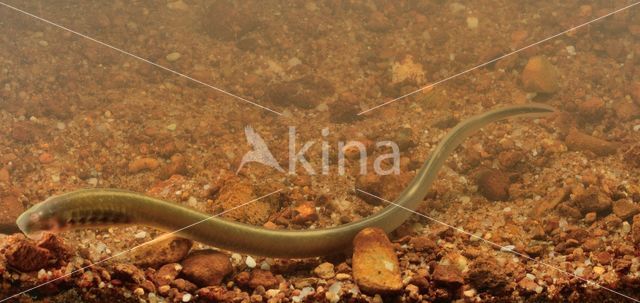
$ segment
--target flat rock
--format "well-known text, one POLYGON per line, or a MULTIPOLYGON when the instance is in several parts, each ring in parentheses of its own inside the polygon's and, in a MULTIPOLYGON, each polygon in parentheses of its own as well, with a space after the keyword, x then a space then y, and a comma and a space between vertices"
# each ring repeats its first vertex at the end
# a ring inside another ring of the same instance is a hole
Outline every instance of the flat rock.
POLYGON ((609 155, 615 153, 620 144, 611 142, 589 135, 583 133, 579 131, 575 128, 571 128, 568 133, 565 139, 567 146, 570 150, 579 151, 590 151, 599 156, 604 156, 609 155))
POLYGON ((556 190, 546 197, 534 207, 532 211, 530 216, 533 218, 539 218, 548 214, 561 202, 567 198, 569 192, 566 188, 561 188, 556 190))
POLYGON ((133 250, 130 254, 130 259, 133 264, 142 267, 158 267, 165 264, 178 262, 185 258, 189 252, 193 244, 191 240, 175 236, 162 236, 150 243, 133 250))
POLYGON ((362 291, 370 294, 393 293, 401 291, 403 286, 400 271, 399 263, 392 245, 384 231, 378 228, 366 228, 359 232, 354 239, 353 267, 353 275, 356 282, 362 291))
POLYGON ((171 264, 166 264, 161 267, 157 271, 154 276, 154 282, 159 286, 166 285, 170 285, 176 278, 182 270, 182 265, 175 263, 169 263, 171 264))
POLYGON ((144 283, 146 279, 143 271, 135 265, 126 263, 116 263, 113 268, 113 277, 122 281, 132 282, 138 284, 144 283))
POLYGON ((254 269, 251 273, 248 282, 248 286, 254 289, 261 286, 267 289, 277 288, 279 281, 269 270, 254 269))
POLYGON ((609 212, 612 205, 611 198, 605 193, 596 187, 592 186, 582 192, 578 193, 573 196, 573 202, 576 207, 580 210, 581 214, 585 215, 590 212, 603 213, 609 212))
POLYGON ((494 169, 482 169, 477 175, 476 180, 479 190, 483 196, 490 200, 495 201, 504 201, 509 199, 509 187, 511 183, 508 174, 494 169))
POLYGON ((444 284, 451 286, 459 286, 465 283, 461 272, 459 269, 452 265, 446 265, 436 264, 431 277, 435 281, 439 283, 444 284))
POLYGON ((640 213, 640 206, 629 199, 622 199, 617 201, 613 202, 613 213, 621 219, 623 220, 627 220, 631 218, 635 215, 640 213))
POLYGON ((8 264, 17 269, 24 272, 35 271, 46 267, 56 262, 56 260, 53 253, 46 249, 37 246, 31 241, 22 237, 11 237, 6 240, 6 249, 4 254, 8 264))
POLYGON ((531 58, 530 58, 522 73, 522 80, 525 90, 538 93, 553 93, 559 90, 559 81, 560 79, 558 71, 555 66, 548 61, 549 60, 542 56, 536 56, 531 58))
POLYGON ((228 256, 221 252, 208 249, 204 250, 194 251, 181 262, 182 267, 182 274, 185 278, 201 287, 212 286, 219 285, 225 276, 232 272, 233 268, 228 256))

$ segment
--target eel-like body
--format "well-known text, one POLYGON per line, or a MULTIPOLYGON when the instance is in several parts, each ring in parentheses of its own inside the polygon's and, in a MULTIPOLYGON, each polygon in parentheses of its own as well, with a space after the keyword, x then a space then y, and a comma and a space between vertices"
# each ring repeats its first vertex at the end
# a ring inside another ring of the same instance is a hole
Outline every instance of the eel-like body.
POLYGON ((464 139, 487 124, 510 117, 523 116, 542 116, 554 112, 553 108, 547 105, 531 103, 522 105, 514 105, 492 110, 472 117, 460 123, 449 132, 438 145, 410 183, 393 203, 403 206, 389 205, 377 213, 358 221, 334 227, 303 230, 282 230, 268 229, 223 219, 176 204, 129 191, 109 189, 88 189, 75 191, 51 197, 25 211, 17 220, 17 225, 25 234, 29 235, 44 231, 61 230, 108 226, 119 224, 143 225, 171 232, 178 230, 177 235, 222 249, 259 256, 285 258, 300 258, 330 255, 349 247, 356 234, 361 230, 368 227, 378 227, 389 233, 402 224, 411 214, 406 208, 414 210, 424 198, 446 159, 464 139))

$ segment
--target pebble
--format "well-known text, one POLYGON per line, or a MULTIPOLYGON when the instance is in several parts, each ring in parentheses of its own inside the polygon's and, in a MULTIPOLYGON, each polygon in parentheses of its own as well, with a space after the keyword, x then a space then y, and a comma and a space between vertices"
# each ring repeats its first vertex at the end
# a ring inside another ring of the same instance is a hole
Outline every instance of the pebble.
POLYGON ((212 286, 218 285, 222 282, 223 278, 232 272, 233 268, 228 256, 226 254, 213 250, 207 249, 192 252, 181 262, 182 268, 182 274, 185 278, 201 287, 212 286))
POLYGON ((462 272, 456 267, 452 265, 446 265, 436 264, 432 275, 432 279, 437 282, 443 284, 456 287, 464 284, 464 280, 462 276, 462 272))
POLYGON ((173 123, 171 124, 169 124, 166 128, 170 131, 175 131, 177 128, 177 124, 173 123))
POLYGON ((137 173, 146 170, 154 170, 158 168, 160 164, 160 163, 157 159, 151 158, 141 158, 131 161, 128 165, 128 171, 131 173, 137 173))
POLYGON ((159 286, 168 285, 175 280, 182 270, 182 266, 177 263, 170 263, 164 265, 158 269, 154 276, 154 282, 159 286))
POLYGON ((40 163, 44 164, 48 164, 53 162, 55 158, 54 157, 53 155, 47 152, 43 152, 45 153, 41 153, 38 158, 40 163))
POLYGON ((621 121, 629 121, 640 117, 640 106, 637 105, 630 100, 620 100, 622 101, 617 101, 613 103, 613 108, 616 115, 621 121))
POLYGON ((605 102, 600 98, 596 97, 592 97, 583 102, 578 105, 578 110, 583 117, 592 119, 596 119, 602 117, 604 113, 605 102))
POLYGON ((599 156, 603 156, 610 155, 616 152, 616 151, 619 146, 619 144, 600 139, 583 133, 579 131, 575 128, 571 128, 565 138, 566 145, 570 150, 579 151, 590 151, 599 156))
POLYGON ((55 261, 54 254, 47 249, 36 246, 32 241, 25 239, 21 236, 7 239, 4 241, 7 245, 4 254, 8 264, 17 269, 26 272, 35 271, 46 267, 55 261))
POLYGON ((307 201, 301 203, 294 208, 294 216, 292 222, 296 224, 302 224, 318 220, 318 215, 316 211, 316 207, 314 201, 307 201))
POLYGON ((166 264, 179 262, 188 254, 193 244, 193 241, 175 236, 161 236, 161 238, 156 239, 151 242, 132 251, 130 254, 131 261, 135 264, 142 267, 157 267, 166 264))
POLYGON ((335 277, 334 266, 333 264, 328 262, 324 262, 316 267, 313 272, 319 277, 323 279, 330 279, 334 277, 335 277))
POLYGON ((509 187, 511 183, 509 176, 501 171, 493 169, 482 169, 477 175, 476 180, 479 190, 483 196, 490 200, 495 201, 504 201, 509 199, 509 187))
POLYGON ((629 199, 621 199, 613 203, 613 213, 621 219, 623 220, 627 220, 640 213, 640 206, 629 199))
POLYGON ((279 285, 279 280, 269 271, 258 269, 254 269, 251 273, 250 278, 248 282, 249 287, 254 289, 260 286, 264 287, 266 289, 270 289, 275 288, 279 285))
POLYGON ((521 79, 525 89, 530 92, 543 93, 555 93, 560 89, 559 82, 560 78, 559 73, 555 66, 550 63, 544 56, 536 56, 531 58, 530 58, 523 71, 521 79))
POLYGON ((363 292, 371 294, 390 293, 396 293, 401 291, 403 286, 400 271, 399 263, 392 245, 384 231, 378 228, 365 228, 357 234, 354 240, 353 265, 353 276, 357 284, 363 292))
POLYGON ((145 231, 141 231, 137 233, 134 236, 134 238, 139 239, 143 239, 147 237, 147 233, 145 231))
POLYGON ((168 62, 173 62, 177 60, 181 57, 181 54, 177 52, 172 52, 166 56, 166 60, 170 61, 168 62))
POLYGON ((574 196, 572 198, 574 204, 580 211, 584 215, 590 212, 603 213, 609 211, 611 207, 612 203, 611 198, 605 193, 595 186, 591 186, 585 190, 574 193, 574 196))
POLYGON ((246 265, 250 268, 255 268, 257 264, 255 259, 253 257, 249 256, 247 256, 245 262, 246 265))
POLYGON ((113 268, 113 278, 123 281, 136 283, 137 284, 142 284, 146 280, 144 272, 139 268, 132 264, 124 263, 116 263, 113 268))

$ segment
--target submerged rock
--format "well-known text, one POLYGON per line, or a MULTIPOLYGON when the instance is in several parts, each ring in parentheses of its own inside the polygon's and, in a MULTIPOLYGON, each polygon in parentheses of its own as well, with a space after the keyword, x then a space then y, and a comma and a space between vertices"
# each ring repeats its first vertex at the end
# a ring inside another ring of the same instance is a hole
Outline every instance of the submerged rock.
POLYGON ((548 61, 549 60, 542 56, 536 56, 531 58, 530 58, 522 73, 522 80, 525 90, 538 93, 556 93, 559 89, 559 81, 560 79, 558 71, 555 66, 548 61))
POLYGON ((179 262, 187 255, 193 244, 191 240, 186 239, 175 236, 163 236, 151 242, 132 251, 130 257, 133 263, 142 267, 157 267, 165 264, 179 262))
POLYGON ((219 285, 225 276, 232 272, 233 268, 228 256, 221 252, 208 249, 193 252, 181 262, 182 267, 182 274, 185 278, 201 287, 219 285))
POLYGON ((401 291, 403 286, 398 259, 391 243, 382 229, 376 228, 366 228, 359 232, 354 239, 353 268, 353 276, 357 284, 362 291, 370 294, 393 293, 401 291))

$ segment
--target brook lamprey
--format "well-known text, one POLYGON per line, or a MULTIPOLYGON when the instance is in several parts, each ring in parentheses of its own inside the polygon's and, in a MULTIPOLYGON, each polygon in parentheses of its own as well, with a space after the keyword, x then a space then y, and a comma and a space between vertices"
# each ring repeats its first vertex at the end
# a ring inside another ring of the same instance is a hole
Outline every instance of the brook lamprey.
MULTIPOLYGON (((177 233, 180 236, 225 250, 260 256, 286 258, 299 258, 329 255, 340 251, 350 246, 353 239, 360 230, 369 227, 378 227, 390 233, 403 223, 412 213, 394 205, 387 206, 379 212, 359 221, 334 227, 304 230, 273 230, 218 218, 209 218, 211 214, 204 213, 170 202, 127 191, 111 189, 85 189, 50 197, 43 202, 35 205, 19 216, 16 223, 23 233, 31 235, 44 231, 56 231, 123 224, 142 225, 165 231, 179 230, 196 222, 205 220, 177 233)), ((463 140, 482 127, 492 122, 511 117, 522 116, 538 117, 554 112, 553 108, 547 105, 531 103, 533 104, 514 105, 492 110, 472 117, 460 123, 450 131, 438 145, 410 183, 393 203, 414 210, 424 198, 446 159, 463 140)))

